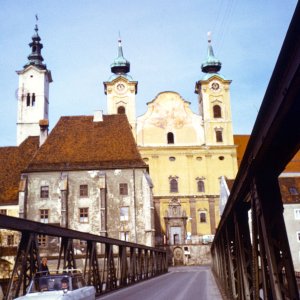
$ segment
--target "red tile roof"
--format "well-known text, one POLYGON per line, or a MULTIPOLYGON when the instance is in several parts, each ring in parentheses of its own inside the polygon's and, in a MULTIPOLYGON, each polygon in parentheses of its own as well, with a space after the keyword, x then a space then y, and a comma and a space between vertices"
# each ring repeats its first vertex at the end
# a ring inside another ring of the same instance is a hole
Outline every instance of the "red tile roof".
POLYGON ((26 172, 35 171, 60 170, 78 170, 100 168, 122 168, 147 167, 139 153, 128 121, 126 115, 103 115, 103 122, 93 122, 93 116, 71 116, 61 117, 57 124, 53 129, 45 142, 41 147, 34 159, 29 165, 26 172))
POLYGON ((29 137, 17 147, 0 147, 0 205, 6 205, 11 204, 18 205, 18 189, 19 185, 20 177, 22 170, 26 168, 30 160, 32 159, 38 148, 39 142, 39 137, 29 137))

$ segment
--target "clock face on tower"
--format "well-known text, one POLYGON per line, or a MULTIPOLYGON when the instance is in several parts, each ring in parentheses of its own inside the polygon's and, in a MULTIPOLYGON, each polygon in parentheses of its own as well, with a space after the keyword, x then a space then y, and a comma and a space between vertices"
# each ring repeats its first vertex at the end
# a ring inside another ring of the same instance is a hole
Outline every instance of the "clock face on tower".
POLYGON ((116 85, 116 89, 117 93, 124 93, 126 89, 126 87, 123 83, 119 83, 116 85))
POLYGON ((220 87, 219 83, 215 82, 214 81, 211 85, 211 88, 215 91, 216 91, 220 89, 220 87))

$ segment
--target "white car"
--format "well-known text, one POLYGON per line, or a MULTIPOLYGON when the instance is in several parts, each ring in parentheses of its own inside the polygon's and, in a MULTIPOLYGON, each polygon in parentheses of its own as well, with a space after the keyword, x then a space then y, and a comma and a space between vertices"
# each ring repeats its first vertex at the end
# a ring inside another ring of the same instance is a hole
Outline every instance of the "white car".
POLYGON ((38 299, 57 300, 67 300, 71 299, 82 300, 95 299, 95 290, 94 286, 87 286, 85 282, 81 273, 65 272, 65 273, 45 275, 42 276, 38 274, 34 277, 29 286, 26 295, 20 297, 15 299, 22 300, 38 299))

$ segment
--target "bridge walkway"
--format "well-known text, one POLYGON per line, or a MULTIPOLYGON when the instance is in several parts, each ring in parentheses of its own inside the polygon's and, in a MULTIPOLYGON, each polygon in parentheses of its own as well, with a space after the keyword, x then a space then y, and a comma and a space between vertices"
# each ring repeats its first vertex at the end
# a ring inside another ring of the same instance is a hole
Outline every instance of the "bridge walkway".
POLYGON ((104 299, 115 300, 133 300, 137 299, 148 300, 192 300, 196 299, 201 300, 222 300, 222 297, 211 270, 210 266, 183 266, 181 267, 170 267, 168 273, 136 284, 126 288, 122 289, 97 297, 97 299, 104 300, 104 299))

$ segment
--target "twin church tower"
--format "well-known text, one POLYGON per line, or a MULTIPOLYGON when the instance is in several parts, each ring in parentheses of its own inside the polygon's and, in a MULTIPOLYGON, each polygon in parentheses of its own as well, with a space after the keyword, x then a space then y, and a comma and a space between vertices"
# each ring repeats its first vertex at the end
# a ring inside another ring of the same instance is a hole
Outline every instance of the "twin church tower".
MULTIPOLYGON (((220 74, 221 62, 215 57, 209 37, 207 58, 201 66, 203 74, 201 79, 196 82, 195 92, 198 96, 198 113, 194 113, 190 108, 190 103, 181 97, 177 92, 167 91, 159 93, 153 100, 147 103, 147 112, 141 116, 136 117, 136 98, 138 83, 129 75, 130 69, 130 62, 124 58, 121 40, 118 45, 118 55, 110 66, 112 74, 104 84, 104 91, 107 98, 107 114, 126 114, 142 158, 149 167, 149 171, 153 185, 153 204, 155 212, 155 245, 167 243, 171 245, 182 244, 187 240, 197 243, 204 236, 214 233, 220 219, 219 205, 220 191, 220 177, 225 176, 231 179, 235 178, 237 171, 236 145, 234 146, 230 102, 230 81, 220 74)), ((20 145, 29 135, 41 136, 41 132, 48 130, 49 95, 49 86, 52 81, 51 73, 43 62, 41 51, 43 47, 36 26, 32 41, 29 45, 31 50, 27 63, 22 70, 17 72, 19 76, 17 134, 17 144, 20 145)))
MULTIPOLYGON (((40 135, 40 124, 47 124, 49 116, 49 85, 52 81, 51 71, 48 70, 41 53, 43 46, 36 24, 35 32, 29 45, 31 49, 27 64, 24 65, 23 69, 16 72, 19 76, 18 95, 17 138, 18 145, 25 140, 27 136, 35 136, 40 135)), ((213 144, 223 143, 228 144, 233 144, 232 135, 232 126, 229 91, 230 81, 225 79, 219 72, 221 68, 221 63, 214 55, 210 37, 208 43, 208 53, 206 61, 201 66, 204 75, 202 79, 196 82, 195 91, 198 95, 198 102, 199 110, 198 114, 201 118, 201 125, 203 125, 204 133, 203 137, 196 143, 213 144)), ((138 83, 128 74, 130 71, 130 62, 124 58, 121 40, 118 40, 118 55, 111 65, 111 70, 112 74, 107 81, 104 82, 104 91, 107 98, 107 114, 126 114, 138 144, 144 145, 145 141, 145 136, 138 136, 142 129, 139 123, 139 118, 136 117, 136 98, 138 83)), ((187 107, 188 102, 183 100, 187 107)))

